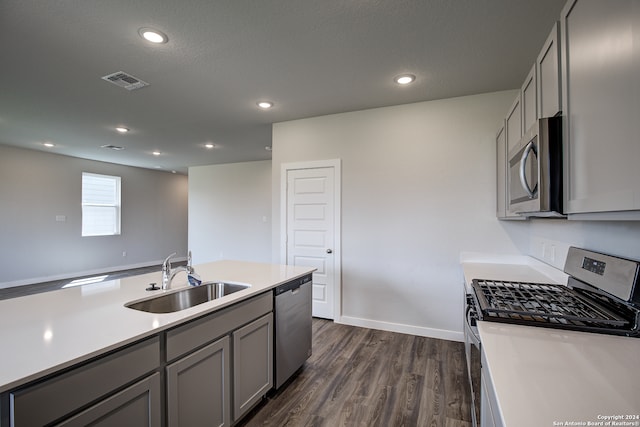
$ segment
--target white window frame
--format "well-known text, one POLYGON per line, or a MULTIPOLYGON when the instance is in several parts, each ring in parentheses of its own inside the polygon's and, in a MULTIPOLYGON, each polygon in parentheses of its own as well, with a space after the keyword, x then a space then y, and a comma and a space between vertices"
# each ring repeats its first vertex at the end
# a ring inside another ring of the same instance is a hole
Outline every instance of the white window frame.
POLYGON ((82 194, 81 198, 82 212, 82 236, 84 237, 121 235, 121 177, 108 175, 98 174, 86 172, 82 172, 82 194), (113 203, 99 203, 92 201, 85 202, 85 177, 93 177, 110 180, 115 185, 114 192, 113 203), (88 227, 88 221, 91 217, 89 209, 84 208, 102 208, 115 210, 115 223, 113 223, 110 231, 99 231, 93 230, 88 227))

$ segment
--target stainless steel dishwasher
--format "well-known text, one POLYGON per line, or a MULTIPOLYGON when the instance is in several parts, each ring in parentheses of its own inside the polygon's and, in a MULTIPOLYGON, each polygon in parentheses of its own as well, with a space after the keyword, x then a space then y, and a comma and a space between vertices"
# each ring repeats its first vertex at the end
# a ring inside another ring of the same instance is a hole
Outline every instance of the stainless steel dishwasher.
POLYGON ((276 287, 274 295, 275 301, 275 387, 280 388, 304 363, 312 353, 312 275, 310 274, 276 287))

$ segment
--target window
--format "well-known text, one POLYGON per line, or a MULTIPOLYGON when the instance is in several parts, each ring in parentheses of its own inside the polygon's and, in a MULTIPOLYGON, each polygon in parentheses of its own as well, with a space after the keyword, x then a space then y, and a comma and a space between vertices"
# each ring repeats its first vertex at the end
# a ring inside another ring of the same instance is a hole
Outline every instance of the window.
POLYGON ((121 178, 116 176, 111 176, 95 174, 83 172, 82 177, 82 236, 95 236, 116 235, 120 235, 121 185, 121 178))

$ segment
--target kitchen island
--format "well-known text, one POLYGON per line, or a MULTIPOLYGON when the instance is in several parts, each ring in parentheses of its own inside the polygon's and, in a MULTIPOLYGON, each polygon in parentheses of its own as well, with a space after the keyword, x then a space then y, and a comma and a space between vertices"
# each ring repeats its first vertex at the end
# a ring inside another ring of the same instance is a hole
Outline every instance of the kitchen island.
MULTIPOLYGON (((221 261, 193 266, 196 272, 206 281, 218 281, 244 283, 251 286, 233 294, 173 313, 156 314, 127 308, 124 304, 163 294, 188 286, 186 274, 180 272, 174 279, 170 290, 146 291, 150 283, 161 284, 161 272, 152 273, 7 300, 0 301, 0 338, 3 343, 3 350, 0 354, 0 394, 2 398, 0 409, 0 422, 8 424, 9 401, 21 395, 12 391, 38 386, 42 380, 56 379, 62 373, 68 377, 78 366, 90 371, 90 367, 100 364, 102 359, 115 358, 119 351, 125 352, 135 366, 140 359, 150 359, 150 368, 140 367, 140 372, 158 374, 163 378, 165 365, 171 362, 172 353, 176 358, 207 344, 211 340, 226 336, 230 340, 243 338, 239 334, 249 321, 244 321, 242 316, 264 316, 263 324, 271 326, 272 296, 271 290, 279 285, 312 273, 313 268, 235 261, 221 261), (184 336, 201 338, 202 343, 190 343, 184 336), (219 325, 227 323, 237 329, 227 330, 219 325), (177 343, 174 350, 169 347, 173 341, 177 343)), ((228 363, 230 351, 226 351, 224 359, 228 363)), ((230 381, 225 377, 225 388, 230 381)))

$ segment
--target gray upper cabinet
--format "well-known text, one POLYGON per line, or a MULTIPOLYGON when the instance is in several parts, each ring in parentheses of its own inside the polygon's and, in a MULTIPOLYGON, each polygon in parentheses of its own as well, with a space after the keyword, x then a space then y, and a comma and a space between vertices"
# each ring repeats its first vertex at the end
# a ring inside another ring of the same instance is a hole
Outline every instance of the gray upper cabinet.
POLYGON ((556 23, 550 33, 537 59, 536 64, 538 95, 537 99, 538 111, 538 117, 552 117, 562 110, 561 93, 561 70, 560 66, 561 62, 560 55, 559 39, 560 25, 556 23))
POLYGON ((537 110, 537 92, 536 69, 536 65, 534 64, 529 72, 521 89, 521 103, 522 125, 522 134, 526 133, 529 128, 534 125, 538 117, 537 110))
POLYGON ((507 170, 508 172, 507 161, 506 132, 506 121, 504 121, 496 136, 496 167, 497 171, 496 178, 496 217, 503 220, 508 219, 526 219, 525 217, 511 213, 508 208, 508 193, 507 170))
POLYGON ((575 214, 612 212, 613 219, 637 218, 640 207, 640 169, 638 165, 640 153, 640 3, 636 0, 617 0, 612 2, 597 0, 568 1, 561 15, 562 98, 563 102, 565 151, 564 156, 566 213, 575 214))
POLYGON ((507 152, 510 152, 514 148, 515 148, 523 134, 522 127, 521 100, 521 95, 519 94, 509 110, 506 119, 506 126, 505 130, 506 134, 507 152))

